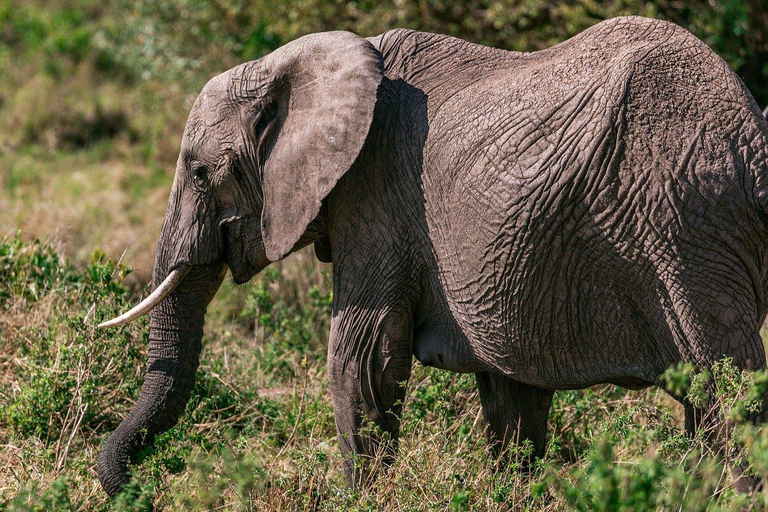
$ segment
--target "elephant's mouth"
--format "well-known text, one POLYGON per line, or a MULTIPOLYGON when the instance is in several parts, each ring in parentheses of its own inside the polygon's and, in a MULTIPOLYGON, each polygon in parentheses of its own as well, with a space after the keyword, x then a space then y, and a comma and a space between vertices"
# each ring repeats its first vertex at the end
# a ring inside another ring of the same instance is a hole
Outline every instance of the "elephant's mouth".
POLYGON ((254 267, 247 263, 243 266, 242 261, 235 261, 227 264, 232 274, 233 280, 236 284, 242 284, 248 281, 261 270, 254 267))
POLYGON ((254 265, 248 257, 244 255, 242 249, 240 249, 237 255, 233 255, 231 251, 227 251, 227 261, 226 263, 232 273, 233 281, 237 284, 242 284, 248 281, 266 267, 271 262, 267 261, 266 263, 254 265))
POLYGON ((263 245, 259 231, 253 227, 248 219, 239 219, 235 221, 223 224, 224 236, 224 246, 225 262, 229 268, 236 284, 242 284, 248 281, 271 263, 266 257, 263 245), (257 237, 254 233, 259 233, 257 237))

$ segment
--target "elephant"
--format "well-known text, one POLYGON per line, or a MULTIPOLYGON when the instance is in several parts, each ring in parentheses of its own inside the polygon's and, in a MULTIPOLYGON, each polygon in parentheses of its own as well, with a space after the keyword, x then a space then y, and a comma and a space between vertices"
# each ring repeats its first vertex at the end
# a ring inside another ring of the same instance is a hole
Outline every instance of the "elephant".
MULTIPOLYGON (((205 312, 229 269, 236 284, 245 283, 271 263, 313 243, 317 259, 333 264, 333 302, 328 354, 328 378, 344 471, 353 486, 368 482, 371 457, 383 450, 389 462, 396 454, 401 410, 413 361, 449 371, 475 374, 490 446, 500 454, 512 442, 530 442, 535 457, 544 455, 548 412, 555 391, 608 383, 634 389, 663 384, 661 374, 680 362, 707 369, 725 355, 745 371, 766 368, 766 356, 758 330, 766 314, 768 278, 768 122, 739 77, 699 39, 673 23, 639 17, 608 19, 551 48, 529 53, 500 50, 441 35, 399 28, 368 39, 339 30, 304 36, 255 61, 243 63, 209 80, 196 100, 187 121, 154 264, 152 293, 131 311, 100 325, 108 328, 150 313, 147 373, 137 402, 103 446, 97 472, 105 492, 115 496, 128 479, 127 464, 153 437, 173 426, 186 408, 198 365, 205 312)), ((678 395, 685 408, 686 429, 693 432, 707 417, 678 395)))

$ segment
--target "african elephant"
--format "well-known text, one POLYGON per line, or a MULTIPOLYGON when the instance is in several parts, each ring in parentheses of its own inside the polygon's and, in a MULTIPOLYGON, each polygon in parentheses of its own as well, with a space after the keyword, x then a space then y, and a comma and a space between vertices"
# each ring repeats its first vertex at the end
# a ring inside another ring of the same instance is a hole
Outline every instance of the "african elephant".
MULTIPOLYGON (((212 79, 197 98, 186 125, 154 268, 155 291, 133 310, 103 326, 124 323, 151 310, 148 370, 137 403, 102 448, 98 473, 104 489, 113 496, 127 480, 126 464, 152 437, 175 425, 189 398, 198 364, 205 311, 229 267, 236 283, 244 283, 271 263, 313 242, 319 259, 333 263, 333 313, 328 355, 330 388, 345 470, 352 483, 362 480, 366 461, 388 433, 387 451, 394 455, 405 388, 414 355, 421 363, 456 372, 474 372, 492 445, 501 450, 509 440, 531 440, 536 455, 543 454, 548 411, 554 391, 608 382, 635 389, 659 384, 662 372, 681 361, 705 368, 724 355, 746 370, 764 368, 767 359, 758 331, 765 314, 768 279, 768 123, 743 83, 715 53, 684 29, 663 21, 628 17, 605 21, 550 49, 526 54, 489 48, 447 36, 397 29, 367 40, 347 32, 318 33, 301 38, 256 61, 244 63, 212 79), (377 424, 378 435, 360 428, 366 420, 377 424)), ((694 406, 685 403, 687 428, 696 427, 694 406)))

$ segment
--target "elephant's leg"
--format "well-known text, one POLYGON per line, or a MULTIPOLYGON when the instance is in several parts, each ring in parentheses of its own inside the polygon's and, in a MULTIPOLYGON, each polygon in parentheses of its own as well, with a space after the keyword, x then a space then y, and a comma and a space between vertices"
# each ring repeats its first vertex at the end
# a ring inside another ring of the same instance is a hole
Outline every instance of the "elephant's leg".
MULTIPOLYGON (((682 362, 692 364, 698 372, 707 371, 711 374, 705 389, 709 403, 698 404, 698 409, 687 403, 685 394, 676 397, 686 408, 686 431, 705 442, 712 453, 722 458, 732 471, 737 489, 749 488, 756 480, 747 474, 742 455, 743 449, 742 443, 732 436, 737 425, 722 411, 723 399, 727 405, 732 397, 717 397, 720 391, 712 374, 715 365, 727 357, 735 368, 745 371, 754 371, 766 368, 766 353, 759 331, 762 322, 755 305, 763 300, 754 294, 760 285, 759 281, 741 280, 741 276, 760 275, 762 271, 754 267, 734 272, 733 264, 723 260, 718 262, 717 241, 710 241, 712 249, 704 259, 687 253, 685 257, 687 269, 708 268, 708 272, 697 274, 682 272, 667 283, 670 302, 664 313, 668 321, 667 327, 682 362)), ((661 366, 654 369, 661 375, 665 371, 661 366)), ((759 415, 745 420, 759 422, 759 415)), ((767 396, 763 400, 764 406, 768 404, 767 396)), ((667 367, 675 362, 666 360, 667 367)), ((750 265, 749 260, 740 259, 750 265)))
POLYGON ((521 383, 498 374, 487 372, 475 373, 483 409, 484 417, 488 425, 487 432, 490 444, 497 455, 504 454, 510 441, 520 444, 529 440, 533 449, 532 456, 541 458, 544 454, 546 443, 547 418, 554 392, 552 391, 521 383))
MULTIPOLYGON (((742 492, 750 492, 763 486, 761 479, 750 473, 743 457, 743 444, 734 438, 734 433, 738 426, 736 422, 724 414, 722 401, 728 404, 733 397, 718 397, 720 391, 711 376, 705 388, 710 399, 708 403, 696 407, 684 398, 676 397, 685 407, 685 431, 691 438, 696 437, 705 442, 711 452, 723 461, 730 468, 736 489, 742 492)), ((719 332, 720 336, 709 344, 718 348, 711 352, 727 355, 732 361, 733 366, 739 370, 754 371, 765 367, 765 354, 761 338, 757 329, 752 330, 742 326, 729 332, 722 326, 707 326, 711 332, 719 332)), ((719 360, 715 357, 708 355, 695 362, 700 369, 710 369, 719 360)), ((765 413, 762 411, 743 420, 756 423, 765 422, 765 413)), ((768 403, 768 394, 763 400, 763 411, 768 403)))
MULTIPOLYGON (((732 420, 723 416, 721 406, 714 401, 703 408, 698 408, 686 403, 685 408, 685 420, 686 434, 693 440, 696 436, 705 443, 712 454, 725 463, 731 472, 736 490, 740 492, 751 492, 762 488, 763 484, 762 479, 751 473, 748 469, 748 464, 743 458, 743 444, 734 438, 735 431, 737 424, 732 420)), ((710 395, 714 396, 716 392, 714 386, 708 386, 710 395)), ((757 418, 752 418, 754 422, 757 418)))
POLYGON ((390 464, 397 449, 400 422, 399 418, 411 368, 412 325, 408 314, 389 311, 377 314, 362 308, 349 308, 351 312, 341 312, 334 317, 329 348, 329 377, 335 418, 345 473, 353 485, 367 482, 381 466, 390 464))
MULTIPOLYGON (((743 445, 738 441, 734 441, 734 431, 737 427, 734 421, 724 416, 720 406, 716 399, 701 407, 696 407, 685 399, 673 396, 684 406, 685 416, 685 434, 693 441, 701 441, 705 443, 709 451, 728 466, 733 477, 735 488, 740 492, 750 492, 760 488, 763 484, 761 480, 748 472, 748 467, 742 456, 743 445)), ((713 383, 706 387, 708 395, 715 397, 718 391, 713 383)), ((756 417, 750 419, 757 422, 761 419, 756 417)))

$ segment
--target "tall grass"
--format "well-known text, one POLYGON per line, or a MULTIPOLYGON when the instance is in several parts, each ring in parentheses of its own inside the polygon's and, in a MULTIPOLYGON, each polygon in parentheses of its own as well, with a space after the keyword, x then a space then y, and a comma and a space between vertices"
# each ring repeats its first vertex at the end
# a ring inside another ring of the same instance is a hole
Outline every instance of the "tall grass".
MULTIPOLYGON (((192 401, 178 424, 142 453, 133 469, 134 480, 116 500, 106 501, 94 471, 99 447, 136 399, 144 371, 147 320, 107 332, 94 329, 95 323, 126 308, 132 292, 118 283, 129 272, 96 252, 86 266, 73 265, 49 244, 23 241, 18 236, 0 243, 0 510, 193 508, 264 510, 732 510, 765 507, 766 494, 735 495, 732 479, 722 463, 723 456, 709 452, 702 439, 688 439, 683 433, 680 408, 662 390, 628 391, 612 386, 556 393, 550 418, 551 433, 546 457, 531 472, 520 471, 529 447, 513 448, 504 461, 490 456, 473 378, 415 365, 402 418, 402 443, 397 461, 370 487, 354 491, 343 480, 325 368, 330 299, 330 276, 315 268, 310 252, 263 273, 246 286, 236 288, 229 281, 213 303, 192 401)), ((718 401, 729 410, 749 396, 750 378, 725 363, 715 368, 718 401)), ((762 429, 751 428, 733 437, 745 441, 757 472, 767 470, 768 437, 762 429)), ((694 394, 703 389, 684 374, 669 381, 688 385, 694 394)))
MULTIPOLYGON (((243 287, 225 282, 208 315, 203 355, 189 407, 178 425, 157 439, 132 469, 136 477, 118 500, 108 501, 99 486, 94 469, 99 447, 129 409, 143 379, 147 331, 146 319, 113 331, 95 331, 95 323, 128 307, 146 288, 186 116, 197 92, 211 76, 243 60, 252 59, 307 31, 343 28, 370 35, 398 25, 437 31, 525 51, 550 45, 609 15, 640 13, 679 21, 707 40, 764 93, 768 74, 757 28, 765 15, 750 0, 706 3, 612 1, 608 2, 458 2, 227 2, 184 0, 135 2, 0 0, 0 510, 128 510, 205 508, 251 510, 549 510, 762 509, 766 496, 737 497, 720 457, 682 435, 682 410, 659 390, 630 392, 611 386, 556 393, 550 418, 551 432, 547 456, 528 473, 516 471, 528 448, 514 449, 505 463, 489 455, 473 377, 414 366, 403 414, 401 450, 396 463, 370 488, 351 491, 343 481, 325 367, 331 298, 330 271, 305 250, 272 267, 243 287)), ((756 470, 768 473, 768 439, 760 429, 748 429, 741 435, 756 470)))

